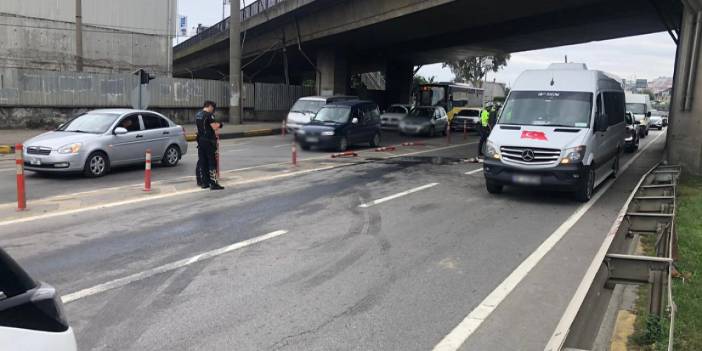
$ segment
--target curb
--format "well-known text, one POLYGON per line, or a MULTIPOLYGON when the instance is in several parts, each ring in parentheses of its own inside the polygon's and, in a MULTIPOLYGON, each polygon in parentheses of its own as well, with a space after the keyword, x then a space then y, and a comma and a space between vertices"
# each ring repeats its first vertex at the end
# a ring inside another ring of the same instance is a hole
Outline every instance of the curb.
MULTIPOLYGON (((273 129, 260 129, 243 132, 224 133, 220 134, 220 140, 227 139, 232 139, 249 137, 262 136, 276 135, 282 133, 282 128, 275 128, 273 129)), ((196 134, 186 134, 186 140, 191 142, 196 140, 196 134)))
POLYGON ((0 145, 0 154, 10 154, 14 153, 14 149, 15 149, 14 145, 0 145))

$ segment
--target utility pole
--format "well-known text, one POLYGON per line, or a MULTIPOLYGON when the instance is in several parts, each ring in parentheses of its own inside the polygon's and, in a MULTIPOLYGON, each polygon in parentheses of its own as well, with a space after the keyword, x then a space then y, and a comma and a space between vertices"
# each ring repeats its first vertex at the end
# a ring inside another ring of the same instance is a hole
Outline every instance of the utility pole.
POLYGON ((230 94, 229 113, 230 123, 237 124, 242 124, 241 98, 242 84, 241 75, 241 50, 240 35, 241 31, 240 8, 240 0, 230 0, 230 54, 229 67, 230 89, 230 94))
POLYGON ((82 26, 82 0, 76 0, 75 6, 76 28, 76 39, 75 37, 76 45, 76 69, 79 73, 83 71, 83 59, 82 26))

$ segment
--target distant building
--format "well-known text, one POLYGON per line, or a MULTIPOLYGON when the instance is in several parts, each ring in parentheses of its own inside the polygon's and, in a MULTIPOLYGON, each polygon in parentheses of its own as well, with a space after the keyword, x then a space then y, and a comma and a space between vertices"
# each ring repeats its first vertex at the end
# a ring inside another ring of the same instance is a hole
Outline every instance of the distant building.
MULTIPOLYGON (((84 71, 98 73, 129 72, 142 67, 158 75, 170 75, 172 68, 172 39, 176 33, 177 21, 177 0, 83 0, 82 5, 82 34, 84 71)), ((16 68, 37 70, 76 71, 76 27, 75 0, 1 0, 0 5, 0 52, 2 56, 0 68, 16 68)))

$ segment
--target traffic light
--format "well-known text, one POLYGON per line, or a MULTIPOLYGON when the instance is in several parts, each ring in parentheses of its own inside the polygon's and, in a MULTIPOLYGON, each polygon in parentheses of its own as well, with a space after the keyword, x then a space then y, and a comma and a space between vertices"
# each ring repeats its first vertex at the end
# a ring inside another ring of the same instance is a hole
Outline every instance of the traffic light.
POLYGON ((133 74, 139 76, 140 84, 148 84, 150 80, 157 78, 153 75, 148 73, 143 69, 139 69, 133 74))

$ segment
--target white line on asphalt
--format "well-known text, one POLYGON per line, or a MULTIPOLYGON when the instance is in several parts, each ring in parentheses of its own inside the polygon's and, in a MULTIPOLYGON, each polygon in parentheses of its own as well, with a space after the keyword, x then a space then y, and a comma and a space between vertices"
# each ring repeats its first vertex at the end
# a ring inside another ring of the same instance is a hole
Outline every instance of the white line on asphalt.
POLYGON ((376 205, 398 198, 436 186, 439 183, 431 183, 405 191, 392 195, 367 203, 359 205, 359 207, 363 208, 367 208, 376 205))
POLYGON ((272 146, 273 148, 277 148, 288 147, 292 148, 292 143, 287 143, 289 144, 284 144, 272 146))
POLYGON ((9 168, 5 169, 0 169, 0 172, 15 172, 16 170, 16 168, 9 168))
POLYGON ((479 168, 471 171, 465 172, 465 175, 472 175, 480 172, 483 171, 483 168, 479 168))
POLYGON ((264 241, 278 237, 287 233, 287 230, 280 230, 256 237, 227 246, 209 251, 187 258, 117 279, 72 293, 62 296, 62 302, 65 304, 87 297, 125 286, 132 283, 163 273, 171 271, 205 260, 212 258, 253 245, 264 241))
MULTIPOLYGON (((432 351, 457 351, 465 342, 480 326, 541 260, 565 235, 615 182, 609 181, 600 188, 590 201, 582 205, 570 216, 529 256, 473 310, 447 335, 434 347, 432 351)), ((656 142, 664 134, 660 134, 645 146, 624 165, 620 168, 620 172, 624 172, 648 147, 656 142)))

